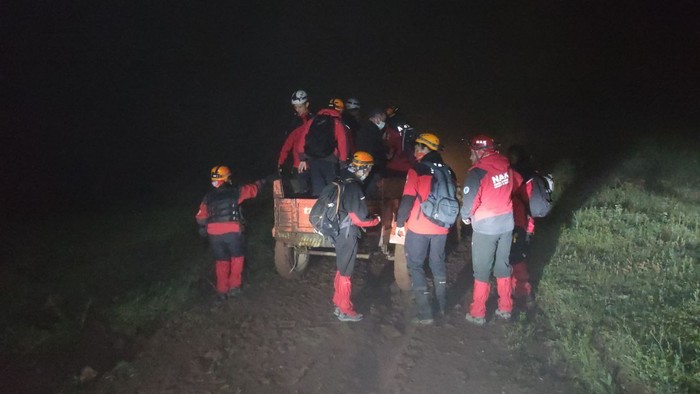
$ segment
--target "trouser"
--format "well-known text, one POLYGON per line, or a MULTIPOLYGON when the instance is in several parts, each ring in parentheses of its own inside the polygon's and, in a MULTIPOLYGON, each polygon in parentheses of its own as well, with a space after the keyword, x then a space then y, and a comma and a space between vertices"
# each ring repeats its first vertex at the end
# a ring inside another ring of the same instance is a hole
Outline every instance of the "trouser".
POLYGON ((498 299, 498 309, 505 312, 512 312, 511 287, 511 267, 509 263, 509 257, 512 240, 512 231, 493 235, 474 232, 472 236, 472 259, 475 282, 474 281, 473 301, 470 307, 470 314, 475 317, 484 317, 486 310, 486 302, 488 298, 490 289, 489 281, 492 271, 497 280, 498 299))
POLYGON ((375 199, 381 197, 379 193, 379 184, 382 178, 378 171, 374 171, 374 168, 369 176, 367 181, 365 183, 365 193, 366 198, 371 199, 375 199))
POLYGON ((241 279, 244 263, 243 249, 244 241, 244 235, 240 232, 230 232, 225 234, 209 236, 210 246, 216 262, 215 266, 216 278, 216 290, 220 293, 226 293, 232 288, 237 288, 241 286, 242 279, 241 279))
POLYGON ((323 159, 310 159, 307 161, 309 170, 309 175, 311 180, 312 194, 313 197, 318 197, 321 193, 324 187, 334 181, 338 174, 338 165, 337 161, 332 161, 327 158, 323 159))
POLYGON ((292 174, 289 180, 292 190, 295 195, 305 194, 308 193, 310 186, 310 176, 308 171, 300 173, 299 172, 297 167, 292 170, 292 174))
POLYGON ((513 231, 511 249, 509 259, 512 269, 511 281, 513 290, 512 295, 515 298, 520 298, 528 296, 531 292, 531 286, 529 282, 529 274, 526 260, 528 249, 528 245, 526 239, 526 232, 524 228, 516 226, 513 231))
POLYGON ((424 263, 427 256, 429 260, 429 266, 433 275, 435 293, 441 312, 445 312, 446 298, 446 279, 445 256, 445 246, 447 238, 446 234, 439 235, 431 234, 421 234, 415 233, 409 230, 407 232, 404 246, 406 255, 407 265, 411 280, 411 288, 414 293, 418 310, 419 317, 424 318, 428 318, 432 316, 430 305, 428 299, 428 288, 427 281, 424 269, 424 263))
POLYGON ((346 238, 341 230, 341 234, 336 240, 335 245, 337 270, 335 277, 333 302, 340 310, 343 313, 351 315, 356 313, 351 301, 352 287, 351 278, 354 268, 357 252, 358 239, 356 235, 352 233, 346 238))

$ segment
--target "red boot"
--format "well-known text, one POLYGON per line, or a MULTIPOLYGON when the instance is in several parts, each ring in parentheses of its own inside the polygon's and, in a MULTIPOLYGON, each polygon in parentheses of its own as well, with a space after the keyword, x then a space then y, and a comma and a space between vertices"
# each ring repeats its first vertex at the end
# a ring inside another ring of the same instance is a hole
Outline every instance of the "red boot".
POLYGON ((241 276, 244 264, 244 256, 237 257, 232 257, 230 265, 230 274, 228 279, 229 287, 239 289, 241 286, 242 281, 241 276))
POLYGON ((217 261, 215 266, 216 276, 216 289, 219 294, 224 294, 228 292, 229 288, 230 261, 217 261))
POLYGON ((498 309, 501 313, 510 315, 512 308, 513 303, 511 298, 512 286, 510 277, 506 277, 504 278, 497 278, 497 289, 499 297, 498 302, 498 309))
POLYGON ((512 281, 512 296, 515 298, 521 298, 529 296, 531 292, 531 286, 529 282, 529 275, 527 265, 524 261, 516 264, 512 265, 513 269, 511 277, 512 281))
POLYGON ((343 276, 338 272, 336 273, 335 290, 333 300, 334 304, 338 307, 340 314, 338 317, 342 321, 341 317, 346 317, 354 321, 358 316, 361 320, 361 315, 356 312, 351 301, 352 284, 350 276, 343 276))
POLYGON ((481 319, 485 318, 486 310, 486 303, 488 299, 490 291, 490 284, 487 282, 483 282, 475 280, 474 284, 473 295, 473 301, 470 307, 469 313, 472 317, 481 319))

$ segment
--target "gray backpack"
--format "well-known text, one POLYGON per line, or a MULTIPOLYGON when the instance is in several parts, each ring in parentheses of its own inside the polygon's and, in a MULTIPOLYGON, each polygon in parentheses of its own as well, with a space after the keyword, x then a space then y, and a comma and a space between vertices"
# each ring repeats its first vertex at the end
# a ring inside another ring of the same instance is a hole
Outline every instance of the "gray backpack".
POLYGON ((427 162, 429 163, 422 163, 429 167, 432 175, 431 188, 430 192, 426 200, 420 202, 421 211, 430 221, 439 226, 449 228, 454 225, 459 213, 459 203, 455 196, 456 186, 449 168, 444 164, 427 162))

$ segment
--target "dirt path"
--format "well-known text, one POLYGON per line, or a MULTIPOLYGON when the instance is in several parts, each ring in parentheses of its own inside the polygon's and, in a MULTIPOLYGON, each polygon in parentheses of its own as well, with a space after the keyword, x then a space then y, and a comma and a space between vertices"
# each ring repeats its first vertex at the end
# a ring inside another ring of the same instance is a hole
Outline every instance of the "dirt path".
MULTIPOLYGON (((418 327, 410 324, 409 300, 401 292, 391 292, 392 266, 380 262, 360 263, 354 276, 354 297, 357 309, 367 317, 360 323, 341 323, 333 317, 331 301, 334 265, 331 259, 313 259, 307 272, 301 280, 289 281, 276 277, 248 286, 243 296, 220 305, 204 304, 177 317, 156 333, 133 362, 119 366, 94 385, 90 391, 105 393, 341 393, 570 393, 575 391, 570 383, 554 376, 545 368, 524 366, 522 357, 508 350, 504 332, 510 325, 492 323, 482 328, 469 325, 464 321, 464 308, 457 306, 465 297, 468 278, 463 261, 465 250, 451 253, 448 264, 451 310, 446 321, 434 326, 418 327)), ((536 365, 546 365, 546 360, 538 360, 536 365)))

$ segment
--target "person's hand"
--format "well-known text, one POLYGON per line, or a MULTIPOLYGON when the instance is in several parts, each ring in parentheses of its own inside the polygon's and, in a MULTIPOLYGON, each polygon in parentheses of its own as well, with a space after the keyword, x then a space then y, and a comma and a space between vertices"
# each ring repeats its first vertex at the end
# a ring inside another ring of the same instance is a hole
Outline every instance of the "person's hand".
POLYGON ((378 222, 378 224, 381 223, 381 216, 379 215, 377 215, 375 216, 378 222))
POLYGON ((298 168, 298 172, 301 173, 305 172, 307 169, 307 162, 305 161, 301 161, 298 168))
POLYGON ((208 234, 206 226, 200 226, 198 230, 199 236, 202 238, 207 238, 208 236, 208 234))
POLYGON ((396 232, 395 232, 397 236, 402 238, 405 237, 405 227, 403 226, 396 228, 396 232))
POLYGON ((462 218, 462 222, 466 225, 470 225, 471 223, 471 219, 467 218, 467 219, 462 218))

